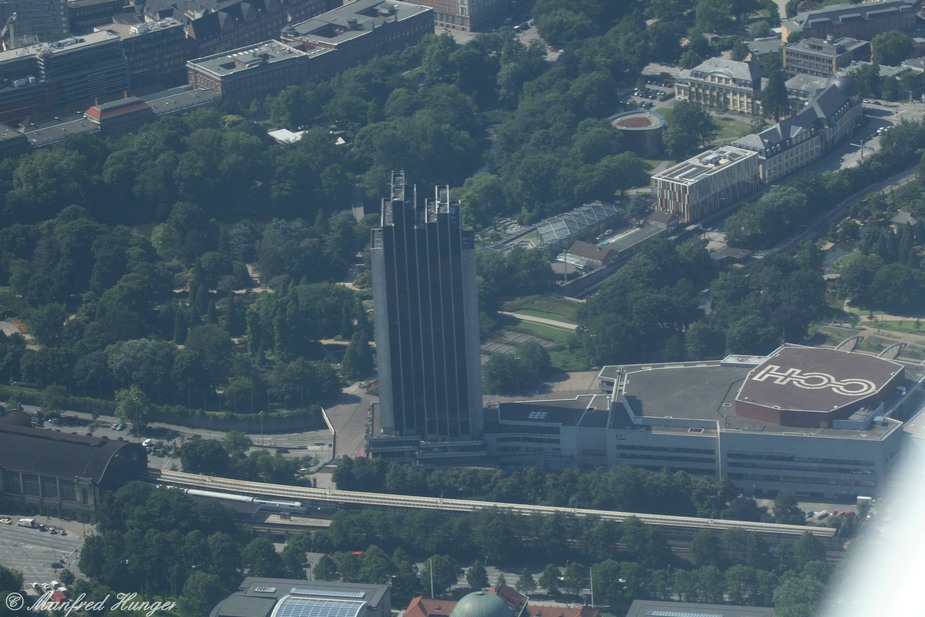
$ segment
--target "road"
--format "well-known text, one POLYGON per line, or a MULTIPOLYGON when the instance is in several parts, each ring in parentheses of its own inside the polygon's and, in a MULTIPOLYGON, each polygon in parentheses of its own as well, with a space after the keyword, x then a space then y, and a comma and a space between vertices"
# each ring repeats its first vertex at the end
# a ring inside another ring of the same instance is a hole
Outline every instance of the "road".
MULTIPOLYGON (((354 384, 345 389, 335 405, 325 409, 328 418, 334 431, 335 438, 334 458, 345 456, 356 457, 363 452, 366 445, 367 428, 374 408, 378 408, 378 397, 361 388, 358 384, 354 384)), ((375 420, 378 427, 378 417, 375 420)))

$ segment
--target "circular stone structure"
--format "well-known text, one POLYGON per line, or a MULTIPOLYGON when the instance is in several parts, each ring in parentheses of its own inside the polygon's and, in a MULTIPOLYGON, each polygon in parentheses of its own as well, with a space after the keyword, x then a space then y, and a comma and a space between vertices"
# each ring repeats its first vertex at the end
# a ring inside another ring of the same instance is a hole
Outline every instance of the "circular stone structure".
POLYGON ((450 614, 450 617, 513 617, 512 610, 498 596, 482 591, 476 591, 465 596, 457 603, 450 614))
POLYGON ((662 136, 665 126, 665 120, 661 115, 655 112, 643 110, 634 110, 618 114, 610 118, 611 125, 621 131, 625 146, 640 156, 649 157, 656 156, 660 152, 662 136))

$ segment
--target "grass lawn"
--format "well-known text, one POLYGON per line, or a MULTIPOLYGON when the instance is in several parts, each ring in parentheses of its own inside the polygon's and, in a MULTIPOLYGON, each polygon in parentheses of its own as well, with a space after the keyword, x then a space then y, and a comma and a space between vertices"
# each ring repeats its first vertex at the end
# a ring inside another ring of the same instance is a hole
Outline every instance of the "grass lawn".
MULTIPOLYGON (((549 349, 550 358, 553 368, 564 372, 589 370, 591 366, 580 353, 570 349, 569 343, 573 335, 571 331, 517 319, 509 316, 499 316, 498 322, 507 330, 531 335, 544 340, 554 343, 555 347, 549 349)), ((544 316, 553 314, 547 313, 544 316)))
POLYGON ((582 304, 555 296, 536 295, 517 299, 504 303, 503 310, 510 312, 516 312, 574 324, 577 323, 577 313, 582 304))
MULTIPOLYGON (((720 128, 713 140, 712 144, 727 144, 736 139, 754 132, 754 130, 751 123, 743 120, 714 117, 714 120, 720 128)), ((666 123, 670 124, 672 120, 672 109, 667 108, 655 110, 665 118, 666 123)))
POLYGON ((722 118, 713 118, 721 128, 712 142, 726 144, 731 142, 738 138, 752 133, 753 129, 750 123, 737 120, 722 118))

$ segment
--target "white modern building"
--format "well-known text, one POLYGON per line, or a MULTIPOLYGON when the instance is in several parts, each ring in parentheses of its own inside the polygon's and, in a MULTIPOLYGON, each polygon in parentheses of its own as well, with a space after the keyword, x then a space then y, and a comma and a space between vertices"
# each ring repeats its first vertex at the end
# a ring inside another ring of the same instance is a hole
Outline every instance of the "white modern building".
POLYGON ((652 176, 651 181, 656 200, 655 205, 656 210, 678 213, 682 223, 693 223, 753 193, 758 188, 759 174, 758 153, 733 146, 721 146, 700 154, 652 176))
POLYGON ((766 357, 731 356, 720 361, 603 367, 599 374, 600 391, 565 400, 502 403, 486 412, 485 437, 489 452, 503 466, 536 466, 555 469, 627 465, 655 470, 668 469, 730 480, 748 494, 789 490, 801 498, 852 499, 860 495, 877 495, 901 450, 902 422, 896 418, 922 376, 909 374, 899 363, 863 354, 829 349, 784 346, 766 357))

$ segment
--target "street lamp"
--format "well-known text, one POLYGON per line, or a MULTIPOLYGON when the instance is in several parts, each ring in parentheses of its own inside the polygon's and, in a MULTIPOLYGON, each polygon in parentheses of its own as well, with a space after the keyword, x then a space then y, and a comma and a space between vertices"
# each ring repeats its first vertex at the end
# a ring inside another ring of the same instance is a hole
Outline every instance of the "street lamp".
POLYGON ((264 438, 263 427, 263 416, 264 412, 265 411, 261 410, 258 415, 259 415, 260 424, 261 440, 261 445, 263 445, 264 438))

